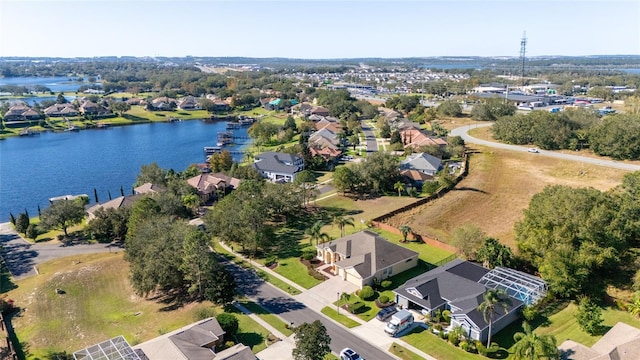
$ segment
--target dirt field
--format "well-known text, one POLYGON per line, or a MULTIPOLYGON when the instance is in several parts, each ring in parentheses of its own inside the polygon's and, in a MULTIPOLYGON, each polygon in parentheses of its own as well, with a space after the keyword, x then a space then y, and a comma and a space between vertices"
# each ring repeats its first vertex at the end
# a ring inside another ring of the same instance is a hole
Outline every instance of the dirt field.
POLYGON ((522 218, 523 211, 528 205, 533 195, 541 191, 545 186, 558 184, 579 187, 593 187, 600 190, 608 190, 620 183, 625 171, 543 157, 527 153, 516 153, 472 145, 469 176, 452 191, 440 199, 388 220, 391 225, 409 224, 414 231, 446 242, 455 228, 468 223, 475 224, 489 235, 497 238, 507 245, 514 247, 513 225, 522 218))

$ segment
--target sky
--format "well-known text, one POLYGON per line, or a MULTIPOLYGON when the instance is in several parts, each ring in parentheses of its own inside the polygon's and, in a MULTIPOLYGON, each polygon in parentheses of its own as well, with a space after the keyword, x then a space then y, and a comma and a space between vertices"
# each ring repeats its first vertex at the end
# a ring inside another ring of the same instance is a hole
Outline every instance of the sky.
POLYGON ((321 1, 299 0, 294 1, 244 0, 82 0, 68 1, 46 0, 0 0, 0 56, 40 57, 149 56, 202 56, 221 57, 232 56, 319 59, 378 57, 387 58, 445 56, 519 56, 521 39, 526 30, 526 56, 562 55, 569 56, 598 55, 640 55, 640 0, 501 0, 398 1, 330 0, 321 1))

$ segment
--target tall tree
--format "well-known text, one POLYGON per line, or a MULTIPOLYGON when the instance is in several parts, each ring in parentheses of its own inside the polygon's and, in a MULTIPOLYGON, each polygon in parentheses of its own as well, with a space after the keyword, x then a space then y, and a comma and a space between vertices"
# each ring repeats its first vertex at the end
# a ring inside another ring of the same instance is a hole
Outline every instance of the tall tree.
POLYGON ((182 248, 182 261, 180 268, 184 275, 184 279, 188 287, 187 292, 199 299, 203 298, 205 291, 206 284, 210 282, 215 263, 211 252, 209 248, 209 242, 204 232, 194 229, 187 234, 183 241, 182 248))
POLYGON ((334 216, 333 219, 333 224, 338 226, 341 232, 341 237, 344 237, 344 229, 346 226, 350 226, 355 227, 354 222, 354 218, 352 217, 340 216, 334 216))
POLYGON ((404 183, 401 181, 396 181, 398 182, 394 183, 394 191, 395 189, 398 193, 399 198, 400 197, 404 191, 405 189, 404 183))
POLYGON ((69 227, 79 223, 84 219, 84 208, 81 203, 71 200, 61 200, 55 202, 43 211, 42 212, 40 225, 47 229, 58 228, 63 230, 65 236, 69 236, 67 230, 69 227))
POLYGON ((296 360, 322 360, 331 351, 329 346, 331 342, 331 339, 327 332, 325 327, 319 320, 316 320, 312 323, 304 323, 294 329, 296 346, 292 351, 293 358, 296 360))
POLYGON ((476 258, 479 262, 482 262, 484 267, 491 268, 498 266, 505 267, 509 267, 513 258, 513 254, 510 248, 502 244, 496 239, 491 237, 487 237, 477 251, 476 258))
POLYGON ((309 242, 312 243, 315 239, 316 246, 318 246, 320 240, 327 240, 330 238, 328 234, 327 233, 322 231, 322 227, 324 226, 324 223, 318 219, 311 227, 307 228, 305 232, 309 237, 309 242))
POLYGON ((454 230, 452 236, 451 244, 458 249, 458 253, 466 259, 475 259, 477 251, 486 235, 478 226, 471 224, 466 224, 455 229, 454 230))
POLYGON ((592 300, 586 296, 582 296, 579 301, 578 310, 575 317, 582 330, 593 336, 598 334, 601 331, 604 320, 602 317, 602 309, 592 300))
POLYGON ((224 150, 219 153, 215 153, 211 155, 209 162, 209 166, 212 172, 216 173, 230 170, 233 164, 233 159, 231 154, 228 150, 224 150))
POLYGON ((134 186, 139 186, 145 183, 151 183, 157 185, 161 185, 166 186, 167 171, 159 167, 157 163, 153 163, 148 165, 144 165, 141 167, 141 171, 138 175, 134 186))
POLYGON ((559 353, 555 337, 551 335, 544 335, 540 336, 533 332, 531 327, 527 322, 523 322, 522 326, 524 331, 515 333, 514 336, 515 343, 513 347, 513 356, 514 360, 554 360, 559 359, 559 353))
POLYGON ((235 279, 223 265, 218 264, 211 272, 212 276, 211 281, 207 283, 205 291, 205 298, 213 303, 221 305, 228 305, 236 298, 236 286, 235 279))
POLYGON ((496 308, 502 308, 506 314, 508 308, 512 303, 505 290, 499 289, 488 289, 483 296, 483 302, 478 307, 478 311, 482 314, 484 319, 489 324, 488 333, 487 347, 491 346, 492 326, 493 319, 496 313, 496 308))
POLYGON ((302 189, 303 199, 303 205, 306 205, 311 199, 310 195, 316 186, 317 182, 315 175, 309 170, 303 170, 297 174, 295 179, 294 184, 298 186, 302 189))

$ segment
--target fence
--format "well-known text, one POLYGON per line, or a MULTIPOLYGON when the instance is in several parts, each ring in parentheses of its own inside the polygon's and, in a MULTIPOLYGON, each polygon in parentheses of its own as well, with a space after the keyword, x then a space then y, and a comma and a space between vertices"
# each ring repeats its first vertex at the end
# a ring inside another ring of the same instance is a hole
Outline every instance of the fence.
MULTIPOLYGON (((384 214, 373 219, 371 222, 373 226, 399 235, 403 234, 398 229, 384 222, 386 220, 392 217, 413 209, 419 206, 423 205, 440 197, 445 194, 453 188, 453 186, 449 187, 442 187, 428 197, 420 199, 412 203, 384 214)), ((429 245, 433 246, 452 252, 457 252, 457 248, 436 239, 433 239, 419 233, 419 232, 414 231, 407 237, 416 240, 421 241, 429 245)), ((468 174, 468 165, 469 159, 467 154, 465 152, 463 159, 462 172, 454 179, 454 185, 464 179, 468 174)), ((451 256, 453 257, 444 263, 448 262, 454 259, 455 255, 451 256)), ((441 261, 441 262, 447 260, 448 258, 441 261)))
POLYGON ((8 331, 8 329, 3 316, 0 312, 0 328, 4 337, 4 340, 2 344, 0 344, 0 355, 4 358, 14 360, 18 360, 18 357, 16 353, 8 331))

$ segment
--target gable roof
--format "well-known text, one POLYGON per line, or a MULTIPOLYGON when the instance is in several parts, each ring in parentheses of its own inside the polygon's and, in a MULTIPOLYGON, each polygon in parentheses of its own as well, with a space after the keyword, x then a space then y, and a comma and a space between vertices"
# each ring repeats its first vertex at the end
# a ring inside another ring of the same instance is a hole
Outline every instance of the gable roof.
POLYGON ((169 336, 169 340, 174 343, 181 353, 185 355, 188 360, 211 360, 216 354, 207 346, 221 339, 225 333, 215 318, 209 318, 196 324, 185 330, 169 336))
POLYGON ((640 359, 640 329, 631 326, 622 322, 618 322, 615 326, 608 331, 603 337, 590 348, 584 345, 574 341, 568 340, 564 342, 558 347, 561 352, 561 358, 568 360, 635 360, 640 359))
POLYGON ((400 162, 401 169, 406 169, 415 170, 428 173, 436 173, 440 168, 442 164, 441 159, 426 153, 415 153, 410 155, 404 160, 400 162))
POLYGON ((130 207, 138 198, 143 195, 129 195, 127 196, 121 196, 105 202, 103 203, 97 204, 87 209, 88 214, 92 214, 99 209, 102 208, 106 210, 109 209, 117 209, 125 207, 130 207))
POLYGON ((164 188, 158 185, 157 185, 150 183, 145 183, 141 185, 135 188, 134 187, 134 192, 137 194, 156 193, 164 190, 164 188))
POLYGON ((345 257, 346 259, 337 262, 336 265, 343 268, 347 268, 351 267, 364 279, 370 277, 378 271, 410 258, 418 255, 418 253, 388 241, 372 231, 365 230, 330 242, 317 245, 322 249, 329 248, 331 251, 339 253, 345 257))
POLYGON ((407 169, 409 170, 404 170, 400 172, 401 175, 413 181, 418 181, 422 182, 432 180, 435 178, 432 175, 426 174, 422 172, 415 170, 407 169))
POLYGON ((201 193, 206 194, 213 192, 219 189, 224 189, 228 187, 235 189, 239 186, 240 180, 226 175, 222 173, 217 173, 213 174, 203 174, 197 175, 187 180, 188 184, 197 189, 197 191, 201 193))

